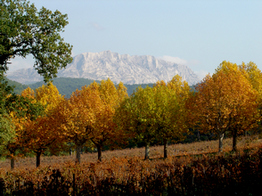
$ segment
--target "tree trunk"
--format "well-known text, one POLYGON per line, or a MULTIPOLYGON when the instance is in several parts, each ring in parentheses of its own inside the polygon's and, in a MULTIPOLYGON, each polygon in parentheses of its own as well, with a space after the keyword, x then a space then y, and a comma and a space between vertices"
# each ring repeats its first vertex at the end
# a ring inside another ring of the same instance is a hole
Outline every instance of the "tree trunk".
POLYGON ((145 160, 149 159, 149 143, 146 143, 145 148, 145 160))
POLYGON ((80 164, 81 160, 81 145, 77 144, 76 149, 76 161, 75 162, 76 164, 80 164))
POLYGON ((98 154, 98 160, 101 161, 102 159, 102 146, 99 144, 96 145, 98 154))
POLYGON ((201 140, 200 135, 200 133, 198 129, 197 132, 197 138, 199 142, 201 140))
POLYGON ((233 132, 233 142, 232 151, 235 152, 237 151, 237 130, 235 129, 231 132, 233 132))
POLYGON ((167 158, 167 148, 168 142, 167 144, 167 139, 164 139, 164 158, 167 158))
POLYGON ((36 167, 39 167, 40 165, 40 158, 42 153, 41 152, 37 152, 36 155, 36 167))
POLYGON ((15 159, 13 158, 11 158, 11 169, 13 170, 15 167, 15 159))
POLYGON ((219 133, 219 152, 222 152, 223 144, 224 133, 219 133))

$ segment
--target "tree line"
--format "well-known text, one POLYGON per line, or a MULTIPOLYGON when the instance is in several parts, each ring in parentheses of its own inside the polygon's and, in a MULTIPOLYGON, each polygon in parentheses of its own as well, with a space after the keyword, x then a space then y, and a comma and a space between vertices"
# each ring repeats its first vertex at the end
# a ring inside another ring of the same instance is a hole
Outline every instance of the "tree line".
MULTIPOLYGON (((100 84, 100 80, 93 80, 85 78, 72 78, 64 77, 60 77, 58 78, 53 78, 52 82, 57 88, 60 93, 60 94, 65 95, 65 98, 70 98, 71 94, 77 89, 79 89, 83 86, 88 85, 95 81, 100 84)), ((38 82, 31 84, 22 84, 18 82, 12 81, 7 78, 4 80, 8 81, 9 86, 14 86, 14 93, 17 94, 21 94, 21 92, 25 89, 29 87, 33 89, 35 89, 47 83, 43 82, 45 81, 38 82)), ((124 84, 127 89, 128 96, 129 95, 131 95, 139 86, 143 88, 147 87, 148 86, 153 87, 154 83, 151 83, 147 84, 124 84)))
POLYGON ((51 82, 36 89, 27 88, 19 95, 11 95, 6 89, 5 100, 2 105, 1 126, 1 155, 9 157, 13 169, 15 157, 29 153, 34 153, 36 157, 36 166, 40 166, 40 157, 47 151, 54 154, 65 151, 72 146, 76 151, 76 163, 80 163, 81 149, 85 146, 96 149, 98 154, 98 160, 102 160, 102 152, 105 147, 113 149, 123 147, 130 141, 142 142, 145 147, 145 160, 150 158, 150 144, 154 141, 162 141, 164 158, 167 158, 167 146, 170 142, 174 143, 183 140, 193 130, 197 130, 204 134, 210 132, 218 136, 219 145, 218 152, 223 151, 223 140, 225 133, 229 133, 233 140, 232 150, 237 151, 237 136, 245 132, 256 132, 260 130, 261 108, 261 95, 262 73, 253 62, 239 65, 224 61, 219 65, 214 74, 206 76, 203 81, 196 85, 193 91, 186 82, 177 74, 170 82, 159 81, 152 87, 143 88, 139 87, 129 97, 126 88, 121 82, 116 86, 110 79, 104 80, 100 83, 94 82, 72 93, 69 99, 60 94, 55 85, 51 82))

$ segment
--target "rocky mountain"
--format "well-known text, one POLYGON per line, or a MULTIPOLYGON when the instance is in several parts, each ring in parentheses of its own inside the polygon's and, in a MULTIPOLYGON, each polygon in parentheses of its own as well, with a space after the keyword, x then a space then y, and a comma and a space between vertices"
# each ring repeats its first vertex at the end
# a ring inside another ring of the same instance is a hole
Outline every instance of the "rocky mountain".
MULTIPOLYGON (((93 80, 101 80, 109 78, 114 82, 118 84, 121 80, 125 84, 135 84, 154 83, 159 80, 170 81, 174 75, 178 74, 191 85, 195 84, 200 81, 195 73, 185 65, 177 64, 159 59, 158 59, 153 56, 146 55, 144 56, 136 56, 138 55, 131 56, 127 54, 122 55, 109 51, 106 51, 98 53, 90 53, 92 52, 83 53, 74 57, 73 62, 67 66, 67 68, 59 71, 58 77, 83 78, 87 78, 93 80)), ((37 81, 41 81, 43 79, 33 69, 23 69, 12 72, 7 75, 9 79, 25 84, 32 83, 37 81)))
POLYGON ((21 69, 8 73, 7 74, 7 78, 13 81, 15 81, 24 84, 29 84, 41 81, 43 81, 43 78, 40 76, 39 75, 35 69, 31 68, 26 68, 28 69, 21 69))

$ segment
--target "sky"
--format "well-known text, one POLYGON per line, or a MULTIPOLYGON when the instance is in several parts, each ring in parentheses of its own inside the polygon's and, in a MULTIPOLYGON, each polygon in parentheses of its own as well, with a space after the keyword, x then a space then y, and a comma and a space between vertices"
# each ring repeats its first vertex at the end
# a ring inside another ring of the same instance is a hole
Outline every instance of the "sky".
MULTIPOLYGON (((201 79, 208 73, 212 74, 219 65, 224 60, 239 64, 243 62, 247 63, 253 61, 261 71, 262 69, 262 1, 258 0, 78 0, 74 1, 70 0, 31 0, 39 10, 42 6, 53 11, 58 10, 64 14, 68 15, 69 24, 65 27, 65 31, 61 34, 65 41, 73 45, 72 56, 87 52, 100 52, 108 50, 121 54, 138 55, 151 55, 171 61, 184 64, 193 70, 201 79)), ((10 71, 23 67, 33 67, 33 61, 30 57, 26 59, 15 58, 10 66, 10 71)))

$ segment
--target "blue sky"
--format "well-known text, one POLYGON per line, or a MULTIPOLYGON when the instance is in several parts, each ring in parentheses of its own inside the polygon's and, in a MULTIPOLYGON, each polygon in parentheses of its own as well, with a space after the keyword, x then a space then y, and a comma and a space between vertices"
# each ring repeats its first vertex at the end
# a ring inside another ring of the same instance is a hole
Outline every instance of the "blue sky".
MULTIPOLYGON (((73 56, 86 52, 99 52, 109 50, 122 54, 139 55, 152 55, 185 64, 193 70, 202 79, 205 74, 210 73, 212 74, 219 64, 224 60, 239 64, 243 62, 247 63, 252 60, 262 71, 262 1, 254 0, 170 0, 78 0, 74 1, 70 0, 32 0, 30 2, 35 4, 37 8, 45 7, 53 11, 57 9, 68 16, 69 23, 62 34, 66 42, 73 44, 73 56)), ((29 60, 15 59, 10 67, 10 71, 18 68, 16 67, 32 67, 33 63, 29 60)))

